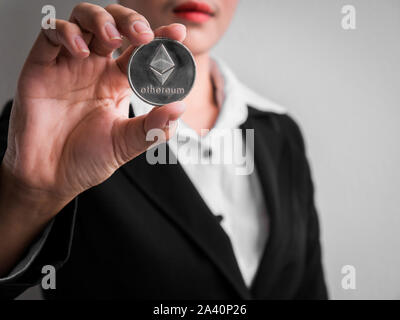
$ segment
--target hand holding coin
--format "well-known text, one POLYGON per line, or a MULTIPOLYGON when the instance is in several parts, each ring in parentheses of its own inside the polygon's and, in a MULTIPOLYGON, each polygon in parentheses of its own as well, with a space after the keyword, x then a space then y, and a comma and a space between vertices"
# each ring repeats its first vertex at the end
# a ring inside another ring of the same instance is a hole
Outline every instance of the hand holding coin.
MULTIPOLYGON (((26 61, 20 76, 10 119, 9 142, 1 168, 1 182, 9 186, 23 186, 25 190, 9 190, 10 194, 19 194, 18 207, 25 203, 30 209, 25 212, 40 211, 35 217, 46 217, 47 220, 81 192, 104 181, 118 168, 147 149, 153 143, 146 140, 146 133, 153 128, 162 129, 168 138, 174 130, 167 125, 182 115, 184 108, 183 102, 169 102, 181 100, 189 91, 194 79, 194 63, 190 54, 181 44, 186 35, 186 28, 180 24, 172 24, 152 31, 145 17, 128 8, 114 3, 105 8, 83 2, 75 7, 69 20, 56 20, 56 28, 41 31, 26 61), (135 52, 135 57, 144 61, 145 71, 140 72, 140 65, 131 62, 130 70, 134 73, 130 80, 133 87, 145 99, 157 105, 167 104, 153 109, 149 114, 129 119, 129 105, 132 92, 127 75, 129 61, 136 48, 148 44, 135 52), (129 40, 131 45, 115 60, 111 52, 122 46, 122 36, 129 40), (176 85, 184 89, 183 93, 174 89, 176 85), (152 42, 155 36, 165 39, 152 42), (157 94, 159 87, 164 93, 157 94), (150 85, 155 88, 155 96, 150 85), (168 56, 172 60, 164 60, 168 56), (142 91, 142 87, 149 91, 142 91), (184 71, 189 66, 188 72, 184 71)), ((0 200, 11 201, 4 193, 0 195, 0 200)))

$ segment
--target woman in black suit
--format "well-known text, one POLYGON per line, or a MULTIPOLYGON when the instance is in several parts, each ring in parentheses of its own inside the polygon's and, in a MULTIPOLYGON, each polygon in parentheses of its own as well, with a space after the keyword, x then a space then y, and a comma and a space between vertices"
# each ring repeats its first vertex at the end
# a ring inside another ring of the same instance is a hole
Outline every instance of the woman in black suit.
POLYGON ((321 263, 318 220, 314 205, 312 181, 301 134, 296 124, 282 108, 259 96, 241 84, 222 61, 210 58, 209 51, 227 29, 238 0, 189 1, 171 0, 128 0, 105 7, 82 3, 74 8, 69 21, 56 20, 56 29, 42 29, 23 67, 14 100, 7 105, 1 117, 0 226, 0 292, 3 297, 14 297, 42 280, 44 266, 55 266, 58 286, 44 291, 46 298, 137 298, 160 299, 325 299, 327 295, 321 263), (154 36, 171 38, 185 43, 195 57, 198 76, 192 91, 183 101, 153 108, 133 96, 126 75, 128 59, 135 48, 152 40, 154 36), (161 140, 179 137, 151 148, 155 141, 147 138, 154 128, 163 133, 161 140), (233 156, 234 162, 220 162, 227 149, 233 156), (235 136, 232 132, 239 132, 241 138, 221 141, 217 137, 228 139, 235 136), (166 159, 154 162, 161 154, 168 155, 166 159), (245 162, 238 169, 237 157, 245 162), (111 54, 118 49, 121 53, 117 58, 111 54), (242 159, 238 155, 243 150, 247 151, 242 159))

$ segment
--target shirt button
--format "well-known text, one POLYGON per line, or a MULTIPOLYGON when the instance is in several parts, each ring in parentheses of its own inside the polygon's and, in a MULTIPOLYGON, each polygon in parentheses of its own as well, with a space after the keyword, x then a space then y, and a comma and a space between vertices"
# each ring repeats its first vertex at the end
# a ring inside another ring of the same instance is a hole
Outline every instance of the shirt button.
POLYGON ((210 158, 212 155, 212 150, 209 148, 208 148, 204 150, 203 153, 203 157, 206 158, 210 158))

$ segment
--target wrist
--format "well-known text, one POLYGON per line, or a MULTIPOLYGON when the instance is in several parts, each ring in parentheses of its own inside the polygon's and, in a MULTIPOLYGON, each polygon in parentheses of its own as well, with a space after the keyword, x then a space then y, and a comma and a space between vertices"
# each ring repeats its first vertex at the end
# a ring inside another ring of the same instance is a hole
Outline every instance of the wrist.
POLYGON ((4 222, 5 221, 15 224, 22 221, 24 224, 43 225, 52 219, 69 201, 66 199, 61 199, 41 190, 33 189, 26 186, 8 172, 4 165, 0 164, 0 220, 4 222))
POLYGON ((65 205, 63 201, 46 196, 37 190, 32 190, 21 183, 10 174, 2 163, 0 166, 0 277, 6 275, 18 261, 22 256, 24 252, 55 215, 65 205))

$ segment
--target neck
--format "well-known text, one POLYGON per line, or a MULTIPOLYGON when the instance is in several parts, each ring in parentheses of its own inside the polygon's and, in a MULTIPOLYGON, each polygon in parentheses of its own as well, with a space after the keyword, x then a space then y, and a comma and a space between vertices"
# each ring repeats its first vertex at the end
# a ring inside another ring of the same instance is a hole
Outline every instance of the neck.
POLYGON ((214 96, 214 91, 210 73, 210 58, 208 53, 194 56, 196 63, 196 79, 190 94, 184 99, 186 106, 186 110, 182 117, 182 120, 198 133, 200 134, 201 129, 211 129, 215 122, 219 111, 214 96))

